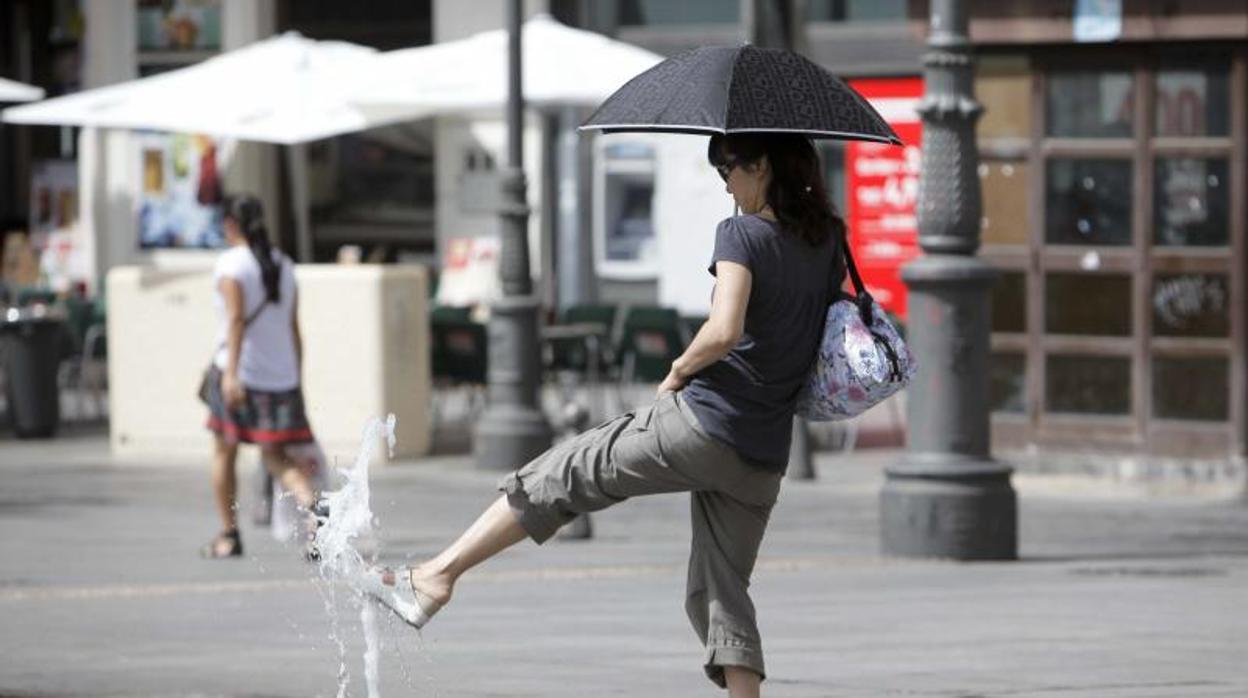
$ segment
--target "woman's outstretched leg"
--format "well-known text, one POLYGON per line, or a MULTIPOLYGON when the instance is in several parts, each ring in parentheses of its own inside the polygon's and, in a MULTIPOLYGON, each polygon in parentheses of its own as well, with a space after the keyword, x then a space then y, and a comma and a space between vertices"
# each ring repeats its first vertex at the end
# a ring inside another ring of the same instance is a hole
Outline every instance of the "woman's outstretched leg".
POLYGON ((495 501, 455 542, 432 559, 419 566, 398 571, 378 568, 367 569, 359 580, 359 590, 386 606, 413 627, 420 628, 450 600, 455 583, 464 572, 523 539, 528 535, 516 519, 505 496, 495 501))
MULTIPOLYGON (((428 596, 440 605, 450 600, 454 585, 460 576, 468 570, 527 537, 504 495, 497 498, 457 540, 432 559, 414 568, 411 573, 411 582, 414 588, 428 596)), ((393 580, 386 580, 387 584, 393 584, 393 580)))
POLYGON ((753 670, 744 667, 732 666, 725 666, 724 671, 724 676, 727 686, 729 698, 759 698, 761 689, 761 676, 753 670))

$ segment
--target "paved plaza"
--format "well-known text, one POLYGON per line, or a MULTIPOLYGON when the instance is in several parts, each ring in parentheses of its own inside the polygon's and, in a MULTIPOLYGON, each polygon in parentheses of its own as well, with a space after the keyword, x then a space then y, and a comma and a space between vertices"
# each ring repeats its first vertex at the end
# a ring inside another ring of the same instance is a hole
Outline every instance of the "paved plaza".
MULTIPOLYGON (((1152 496, 1098 482, 1049 476, 1016 476, 1020 499, 1020 562, 964 564, 880 558, 877 551, 877 495, 893 451, 867 451, 850 458, 819 455, 817 482, 786 482, 753 581, 771 675, 764 688, 771 696, 1125 697, 1248 696, 1248 504, 1238 497, 1152 496)), ((126 463, 110 459, 104 435, 80 429, 51 442, 0 442, 0 696, 313 696, 366 695, 359 615, 346 591, 313 582, 312 568, 256 527, 244 525, 245 560, 201 561, 195 551, 215 530, 206 462, 126 463)), ((701 674, 701 650, 683 615, 684 568, 689 549, 686 496, 639 499, 594 516, 594 540, 524 543, 464 578, 453 603, 420 635, 383 617, 379 688, 386 696, 722 696, 701 674)), ((392 561, 426 556, 447 541, 495 496, 493 474, 477 471, 463 455, 444 455, 375 468, 372 500, 382 528, 382 557, 392 561)), ((255 464, 247 458, 239 472, 245 482, 255 464)))

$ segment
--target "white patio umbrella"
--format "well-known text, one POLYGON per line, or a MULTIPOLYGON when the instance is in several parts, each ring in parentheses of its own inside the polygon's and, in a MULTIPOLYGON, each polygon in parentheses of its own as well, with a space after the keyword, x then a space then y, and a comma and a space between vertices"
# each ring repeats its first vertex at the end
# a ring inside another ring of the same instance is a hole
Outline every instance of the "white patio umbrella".
POLYGON ((44 94, 44 90, 42 88, 11 80, 0 78, 0 103, 13 102, 25 102, 38 100, 42 98, 44 94))
MULTIPOLYGON (((190 67, 4 110, 2 120, 13 123, 46 124, 191 133, 292 146, 345 133, 355 132, 425 116, 424 110, 408 105, 364 105, 346 100, 350 88, 371 71, 379 53, 374 49, 344 42, 311 40, 290 32, 206 60, 190 67)), ((311 246, 306 206, 306 172, 300 148, 287 148, 295 180, 293 190, 299 235, 299 258, 308 260, 311 246)))
POLYGON ((388 110, 346 101, 350 88, 371 71, 378 52, 374 49, 344 42, 311 40, 292 32, 266 39, 191 66, 124 83, 88 90, 4 110, 3 120, 12 123, 72 125, 87 127, 152 130, 201 134, 288 145, 312 141, 344 133, 354 132, 411 118, 412 110, 388 110))
MULTIPOLYGON (((350 97, 356 103, 376 109, 404 105, 441 113, 497 108, 507 102, 508 42, 506 30, 493 30, 458 40, 380 53, 372 75, 361 81, 350 97)), ((569 106, 595 106, 634 76, 662 61, 662 55, 591 32, 565 26, 546 14, 536 14, 525 22, 522 29, 522 83, 525 105, 537 107, 569 106)))

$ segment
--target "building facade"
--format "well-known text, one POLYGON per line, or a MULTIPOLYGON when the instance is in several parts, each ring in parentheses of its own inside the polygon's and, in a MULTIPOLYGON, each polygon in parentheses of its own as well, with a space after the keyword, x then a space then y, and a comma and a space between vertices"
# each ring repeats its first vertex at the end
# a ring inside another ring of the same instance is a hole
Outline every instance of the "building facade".
MULTIPOLYGON (((993 298, 992 366, 993 432, 996 445, 1144 455, 1151 458, 1242 459, 1245 454, 1246 347, 1245 258, 1248 128, 1248 6, 1241 2, 1123 3, 1120 13, 1090 18, 1075 16, 1070 2, 1033 1, 1008 3, 972 2, 971 36, 979 57, 976 92, 986 111, 978 127, 984 207, 981 254, 1002 270, 993 298), (1108 35, 1079 38, 1079 21, 1109 22, 1108 35)), ((916 25, 927 3, 914 3, 916 25)))
MULTIPOLYGON (((1219 460, 1245 458, 1248 426, 1248 7, 1240 0, 1132 0, 1096 4, 1104 14, 1081 16, 1072 0, 970 1, 977 68, 975 91, 986 110, 978 125, 984 210, 981 254, 1002 272, 993 296, 992 383, 994 445, 1003 449, 1047 449, 1219 460)), ((11 43, 0 64, 6 75, 43 85, 52 94, 115 82, 191 62, 288 28, 316 38, 345 39, 384 49, 454 39, 503 26, 503 1, 475 2, 470 13, 451 0, 370 3, 366 12, 329 0, 224 0, 187 5, 218 8, 210 45, 163 48, 145 44, 143 17, 164 5, 137 0, 118 3, 16 0, 4 7, 11 43)), ((382 133, 337 138, 311 147, 313 217, 318 259, 329 259, 342 244, 359 244, 383 258, 436 263, 450 238, 488 235, 498 224, 493 216, 464 211, 457 192, 465 170, 502 158, 502 115, 441 118, 382 133)), ((585 147, 579 177, 580 223, 593 251, 576 262, 592 265, 598 301, 659 304, 664 298, 664 264, 631 263, 636 250, 654 246, 660 260, 688 255, 687 231, 659 219, 666 204, 653 180, 659 157, 606 139, 585 147)), ((802 49, 833 72, 883 91, 919 81, 928 6, 924 0, 803 0, 802 49)), ((739 43, 747 33, 749 0, 529 0, 525 13, 549 12, 564 23, 601 32, 667 56, 697 45, 739 43)), ((0 170, 0 216, 26 218, 29 170, 38 158, 77 158, 80 164, 135 160, 124 134, 75 135, 70 129, 4 128, 6 162, 0 170)), ((557 144, 569 115, 529 111, 526 145, 534 271, 547 306, 557 303, 556 251, 557 144)), ((83 178, 83 227, 98 269, 147 258, 135 245, 131 174, 125 166, 83 178)), ((282 161, 270 145, 244 149, 233 187, 261 190, 288 244, 291 238, 282 161)), ((830 192, 842 210, 853 211, 862 184, 846 166, 860 156, 828 142, 823 147, 830 192)), ((695 196, 701 217, 718 201, 714 185, 695 196)), ((699 158, 692 150, 678 154, 678 168, 699 158)))

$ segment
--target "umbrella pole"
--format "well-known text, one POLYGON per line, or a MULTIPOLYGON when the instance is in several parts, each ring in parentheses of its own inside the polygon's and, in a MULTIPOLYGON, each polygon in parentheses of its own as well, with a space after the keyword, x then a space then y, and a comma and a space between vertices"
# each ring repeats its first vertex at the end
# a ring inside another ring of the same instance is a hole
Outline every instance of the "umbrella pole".
POLYGON ((296 258, 299 263, 310 263, 314 261, 312 233, 310 219, 306 144, 289 144, 285 147, 289 176, 290 192, 296 231, 296 258))

